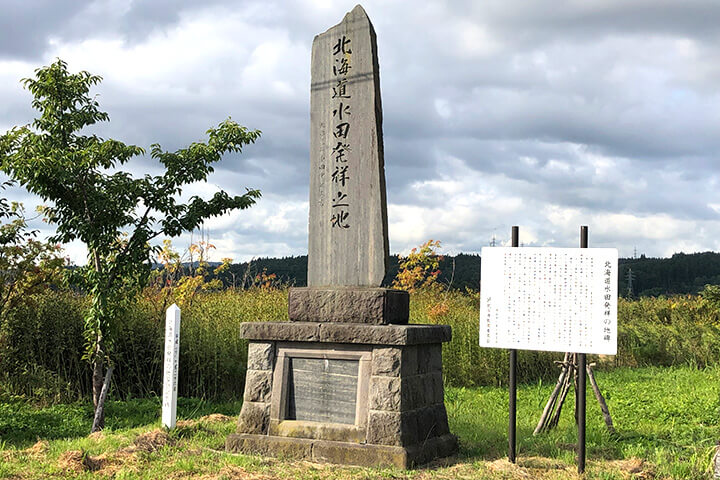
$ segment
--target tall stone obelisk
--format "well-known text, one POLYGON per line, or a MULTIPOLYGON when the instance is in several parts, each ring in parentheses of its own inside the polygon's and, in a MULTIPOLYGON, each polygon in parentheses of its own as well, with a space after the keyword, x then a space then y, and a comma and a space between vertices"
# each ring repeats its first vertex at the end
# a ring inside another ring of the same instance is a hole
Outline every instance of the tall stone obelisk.
POLYGON ((388 232, 382 132, 382 116, 376 34, 364 9, 359 5, 346 15, 341 23, 314 38, 312 50, 309 234, 308 267, 308 288, 292 288, 289 293, 289 316, 291 321, 311 321, 353 323, 402 324, 408 322, 409 300, 408 292, 379 288, 387 271, 388 251, 388 232))
POLYGON ((308 287, 289 290, 289 322, 253 322, 241 324, 241 335, 249 341, 245 394, 237 432, 225 441, 228 450, 360 465, 392 465, 405 468, 456 452, 457 440, 449 431, 444 401, 442 370, 442 343, 451 340, 450 327, 437 325, 408 325, 409 295, 404 291, 382 288, 388 254, 388 242, 378 62, 375 32, 364 10, 358 5, 337 25, 315 38, 312 49, 311 114, 311 158, 308 287))
POLYGON ((354 286, 379 287, 386 273, 388 253, 388 236, 382 129, 382 115, 376 37, 374 29, 362 7, 358 5, 346 15, 341 23, 315 38, 312 49, 310 176, 308 286, 354 286))

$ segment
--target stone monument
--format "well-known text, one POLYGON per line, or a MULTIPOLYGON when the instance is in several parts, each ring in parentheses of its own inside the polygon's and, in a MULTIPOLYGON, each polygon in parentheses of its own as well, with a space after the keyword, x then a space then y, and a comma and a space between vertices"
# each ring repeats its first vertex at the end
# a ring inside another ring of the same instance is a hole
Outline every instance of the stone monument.
POLYGON ((241 335, 249 341, 245 394, 237 432, 227 438, 226 449, 233 451, 356 465, 409 467, 455 453, 457 440, 449 431, 444 400, 442 372, 442 343, 451 340, 450 326, 408 325, 409 293, 380 287, 386 272, 388 245, 380 91, 376 36, 365 10, 359 4, 338 24, 314 39, 312 50, 311 117, 311 165, 308 270, 308 287, 289 290, 289 322, 254 322, 241 324, 241 335))

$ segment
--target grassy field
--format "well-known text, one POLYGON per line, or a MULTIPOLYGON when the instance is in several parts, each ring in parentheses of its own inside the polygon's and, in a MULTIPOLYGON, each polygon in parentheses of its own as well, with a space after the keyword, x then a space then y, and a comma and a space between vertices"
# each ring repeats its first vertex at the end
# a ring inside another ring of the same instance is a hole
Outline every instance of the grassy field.
MULTIPOLYGON (((240 409, 239 402, 213 403, 181 398, 178 405, 179 427, 168 433, 159 428, 160 399, 136 399, 108 404, 106 431, 87 437, 93 412, 89 404, 73 404, 39 408, 22 401, 0 403, 0 478, 92 478, 139 479, 171 478, 324 479, 454 479, 577 478, 573 449, 576 436, 572 408, 575 399, 569 395, 559 427, 551 433, 533 437, 532 432, 553 384, 522 385, 518 392, 518 466, 512 466, 505 459, 507 444, 507 390, 491 387, 446 389, 446 402, 452 431, 458 435, 462 449, 458 456, 414 471, 341 467, 223 453, 224 437, 235 429, 234 417, 240 409)), ((608 435, 592 393, 588 391, 588 459, 587 478, 615 479, 636 478, 667 478, 690 479, 711 478, 711 459, 716 441, 720 439, 720 368, 622 368, 596 374, 607 400, 618 433, 608 435)))
MULTIPOLYGON (((83 359, 86 345, 82 330, 88 298, 71 292, 51 291, 25 300, 18 312, 0 327, 0 398, 19 395, 34 402, 65 403, 89 397, 92 383, 89 363, 83 359)), ((250 289, 199 294, 190 302, 181 306, 183 323, 180 348, 179 395, 184 396, 220 400, 236 398, 243 393, 247 344, 237 333, 241 323, 251 321, 288 321, 288 290, 250 289)), ((646 298, 633 301, 618 299, 618 353, 599 368, 690 365, 700 368, 720 364, 720 310, 699 296, 678 296, 667 298, 646 298)), ((443 345, 443 365, 446 384, 458 387, 495 386, 508 382, 508 354, 506 350, 481 348, 478 342, 478 293, 442 292, 432 290, 413 293, 410 304, 411 323, 448 325, 452 327, 452 341, 443 345)), ((111 355, 114 365, 113 392, 124 399, 151 397, 161 392, 165 306, 175 301, 149 291, 118 319, 111 355)), ((518 356, 519 382, 550 381, 558 374, 554 361, 562 358, 562 354, 522 350, 518 356)), ((588 361, 597 361, 594 355, 588 361)))

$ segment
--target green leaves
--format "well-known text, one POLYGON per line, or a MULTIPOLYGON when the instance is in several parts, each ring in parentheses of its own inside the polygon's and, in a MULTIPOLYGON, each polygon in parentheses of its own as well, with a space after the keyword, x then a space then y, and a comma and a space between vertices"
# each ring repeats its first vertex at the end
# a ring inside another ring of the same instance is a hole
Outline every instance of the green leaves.
POLYGON ((33 96, 32 105, 40 114, 31 126, 17 127, 0 136, 0 168, 29 191, 38 195, 49 203, 44 212, 48 221, 58 227, 52 241, 65 243, 78 239, 88 247, 90 264, 81 270, 85 285, 95 298, 85 323, 90 356, 123 305, 145 285, 150 270, 151 254, 157 249, 150 244, 158 236, 176 236, 200 226, 206 219, 236 209, 249 208, 260 196, 260 191, 248 189, 243 195, 232 196, 221 190, 208 200, 194 197, 187 203, 179 201, 183 186, 206 180, 224 154, 242 151, 243 146, 254 142, 260 135, 259 130, 249 130, 228 118, 207 132, 207 142, 197 142, 174 152, 166 152, 157 143, 151 146, 151 157, 158 160, 166 169, 162 175, 137 178, 119 168, 132 158, 145 153, 141 147, 125 144, 117 140, 81 134, 82 129, 110 119, 101 109, 89 90, 103 79, 87 72, 70 73, 65 62, 59 59, 52 64, 36 70, 34 78, 22 81, 33 96))
POLYGON ((23 79, 22 83, 35 96, 31 106, 41 112, 41 116, 33 122, 33 126, 39 130, 48 132, 58 147, 63 148, 68 147, 73 139, 73 133, 89 125, 110 119, 106 112, 100 112, 98 103, 88 95, 91 86, 100 83, 102 78, 83 71, 73 75, 67 71, 67 64, 59 58, 54 64, 35 70, 36 78, 23 79))
MULTIPOLYGON (((53 284, 58 285, 62 282, 61 273, 64 261, 59 255, 59 247, 46 242, 36 240, 37 231, 28 231, 23 206, 17 203, 9 203, 4 197, 0 199, 0 331, 9 316, 28 296, 44 290, 53 284)), ((10 186, 12 182, 5 182, 0 187, 3 189, 10 186)))

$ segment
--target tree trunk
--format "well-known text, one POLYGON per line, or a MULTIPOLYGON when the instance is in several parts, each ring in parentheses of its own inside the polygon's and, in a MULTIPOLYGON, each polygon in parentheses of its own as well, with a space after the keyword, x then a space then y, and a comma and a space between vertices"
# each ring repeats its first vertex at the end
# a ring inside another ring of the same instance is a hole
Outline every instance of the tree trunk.
POLYGON ((91 433, 101 430, 104 426, 104 406, 107 396, 114 367, 110 366, 107 371, 96 406, 93 424, 91 429, 91 433))
POLYGON ((102 391, 107 379, 103 374, 104 366, 104 353, 102 345, 102 334, 98 333, 97 338, 96 351, 93 360, 93 373, 92 377, 93 395, 93 401, 95 412, 96 422, 92 425, 94 429, 97 421, 98 428, 101 429, 104 427, 104 399, 102 399, 102 391), (100 414, 98 418, 98 413, 100 414))
POLYGON ((96 356, 93 362, 93 373, 92 377, 93 397, 93 401, 94 407, 97 407, 103 383, 103 371, 104 363, 102 358, 96 356))

